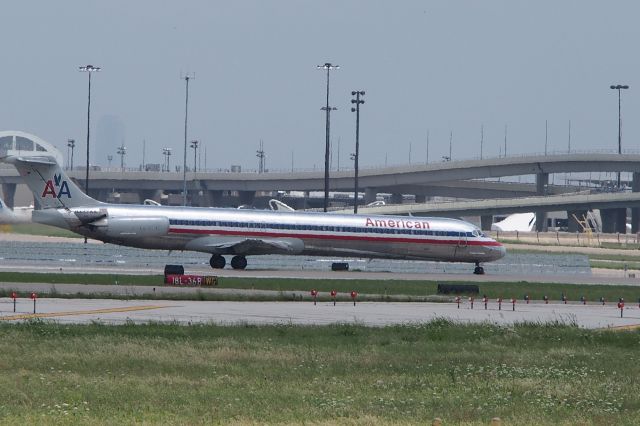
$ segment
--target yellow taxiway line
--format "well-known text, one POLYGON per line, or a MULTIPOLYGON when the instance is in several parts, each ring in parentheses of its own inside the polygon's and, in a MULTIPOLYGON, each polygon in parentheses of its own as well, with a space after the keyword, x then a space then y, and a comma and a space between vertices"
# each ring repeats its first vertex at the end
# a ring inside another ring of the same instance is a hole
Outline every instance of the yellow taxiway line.
POLYGON ((7 316, 1 316, 0 319, 5 321, 52 317, 56 317, 78 315, 98 314, 103 313, 116 313, 136 311, 158 309, 172 307, 168 305, 144 305, 140 306, 127 307, 115 308, 111 308, 90 310, 70 311, 28 314, 22 314, 7 316))

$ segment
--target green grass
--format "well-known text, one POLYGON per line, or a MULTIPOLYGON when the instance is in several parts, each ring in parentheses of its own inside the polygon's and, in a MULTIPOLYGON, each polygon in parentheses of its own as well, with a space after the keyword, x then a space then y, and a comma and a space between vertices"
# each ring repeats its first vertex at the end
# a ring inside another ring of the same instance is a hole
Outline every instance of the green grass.
POLYGON ((626 261, 631 262, 636 261, 640 261, 640 252, 635 252, 632 254, 605 254, 607 253, 601 254, 589 254, 589 260, 601 260, 622 261, 626 261))
POLYGON ((0 343, 4 351, 0 360, 0 416, 3 424, 295 424, 429 424, 434 417, 441 417, 445 424, 486 424, 496 415, 509 425, 566 424, 634 424, 640 416, 640 332, 585 331, 572 326, 548 325, 520 325, 508 328, 485 325, 458 326, 439 319, 427 325, 372 328, 350 325, 319 327, 281 326, 221 326, 135 325, 111 326, 95 325, 56 325, 40 321, 0 325, 0 343))
POLYGON ((593 268, 610 269, 619 270, 632 269, 636 270, 640 269, 640 262, 616 261, 606 261, 590 260, 590 266, 593 268))
MULTIPOLYGON (((331 279, 327 280, 305 279, 220 277, 218 288, 269 290, 280 292, 299 292, 298 296, 309 297, 311 288, 326 293, 334 289, 338 291, 342 298, 348 298, 348 294, 353 290, 358 291, 360 300, 384 300, 388 297, 399 295, 408 296, 402 300, 413 301, 434 300, 432 296, 437 295, 437 284, 470 284, 466 282, 446 281, 366 280, 360 279, 349 280, 331 279), (364 297, 365 293, 372 296, 368 299, 364 297)), ((622 297, 629 302, 638 300, 640 296, 640 287, 602 284, 603 285, 585 285, 554 283, 532 283, 524 282, 477 282, 480 292, 479 297, 485 295, 490 298, 502 297, 506 299, 514 297, 521 301, 526 293, 533 300, 541 300, 546 295, 551 300, 560 300, 563 293, 571 301, 579 300, 582 295, 590 301, 598 300, 602 297, 611 301, 622 297)), ((117 281, 119 285, 142 285, 159 287, 163 286, 163 276, 155 276, 86 274, 47 274, 0 272, 0 282, 39 283, 113 284, 117 281)), ((292 300, 290 296, 283 294, 276 294, 272 296, 224 295, 213 292, 205 292, 194 289, 194 293, 175 295, 163 295, 156 298, 182 300, 190 299, 197 300, 292 300)), ((80 291, 80 294, 72 295, 53 294, 57 297, 102 297, 130 299, 135 298, 153 298, 153 296, 112 295, 108 294, 95 295, 80 291)), ((8 296, 10 291, 0 291, 0 296, 8 296)), ((320 300, 326 300, 327 296, 323 295, 320 300)), ((27 295, 27 290, 20 295, 27 295)))

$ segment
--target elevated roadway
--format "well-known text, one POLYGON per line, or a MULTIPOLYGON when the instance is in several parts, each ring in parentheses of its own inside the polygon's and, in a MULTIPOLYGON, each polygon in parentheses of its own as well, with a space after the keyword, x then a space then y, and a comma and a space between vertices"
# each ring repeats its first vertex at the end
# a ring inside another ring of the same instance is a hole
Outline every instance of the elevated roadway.
MULTIPOLYGON (((425 204, 426 197, 435 195, 477 199, 537 196, 521 203, 511 200, 500 204, 490 200, 483 202, 487 209, 468 209, 464 215, 472 215, 471 211, 502 212, 507 213, 526 209, 535 211, 540 219, 537 224, 539 230, 544 230, 546 211, 554 210, 544 200, 544 196, 568 191, 549 185, 549 174, 575 172, 633 172, 633 191, 640 191, 640 154, 575 153, 556 155, 536 155, 446 162, 360 170, 359 183, 365 194, 365 204, 374 201, 378 192, 392 193, 394 203, 400 203, 404 194, 414 194, 419 205, 425 204), (524 175, 536 175, 536 185, 509 184, 482 181, 482 179, 524 175)), ((270 173, 193 172, 187 173, 187 186, 193 205, 210 206, 223 206, 223 191, 239 192, 239 205, 252 203, 256 192, 295 191, 319 191, 323 189, 324 175, 322 171, 270 173)), ((123 171, 91 171, 91 195, 104 200, 111 191, 130 192, 139 194, 135 202, 148 198, 157 199, 161 191, 179 193, 182 188, 182 173, 121 170, 123 171)), ((617 205, 605 214, 606 232, 625 232, 627 206, 613 198, 603 204, 617 205)), ((13 168, 0 168, 0 178, 7 204, 12 205, 12 192, 21 180, 13 168)), ((330 187, 332 191, 351 191, 353 187, 353 171, 331 172, 330 187)), ((634 233, 640 229, 640 210, 634 208, 632 222, 634 233)), ((573 207, 584 211, 592 206, 590 199, 583 198, 583 202, 574 202, 573 207)), ((82 183, 84 171, 78 170, 69 174, 82 183)), ((451 206, 443 208, 446 214, 451 211, 451 206)), ((426 206, 431 213, 439 210, 426 206)), ((470 208, 479 203, 465 204, 470 208)), ((607 200, 611 193, 601 196, 607 200)))
MULTIPOLYGON (((571 154, 540 156, 527 156, 458 161, 379 168, 360 169, 359 181, 362 188, 370 188, 389 193, 400 192, 410 193, 434 184, 479 179, 529 175, 547 175, 551 173, 586 172, 629 172, 640 173, 640 155, 634 154, 571 154)), ((229 172, 187 172, 188 190, 226 191, 321 191, 324 187, 324 173, 320 171, 300 172, 237 173, 229 172)), ((160 188, 170 191, 181 191, 183 177, 181 172, 117 171, 91 171, 91 187, 96 189, 143 190, 156 190, 160 188)), ((353 187, 353 170, 331 172, 330 187, 331 191, 350 191, 353 187)), ((12 167, 1 167, 0 172, 0 182, 7 184, 16 184, 21 182, 17 173, 12 167)), ((84 177, 84 170, 76 170, 68 173, 80 182, 84 177)))
MULTIPOLYGON (((472 216, 497 215, 535 211, 573 211, 597 209, 615 209, 631 207, 640 207, 640 193, 569 194, 552 196, 538 196, 508 199, 493 199, 466 201, 433 202, 410 204, 388 205, 372 207, 359 207, 358 214, 405 215, 410 214, 416 216, 455 216, 468 215, 472 216)), ((351 212, 351 209, 343 212, 351 212)))

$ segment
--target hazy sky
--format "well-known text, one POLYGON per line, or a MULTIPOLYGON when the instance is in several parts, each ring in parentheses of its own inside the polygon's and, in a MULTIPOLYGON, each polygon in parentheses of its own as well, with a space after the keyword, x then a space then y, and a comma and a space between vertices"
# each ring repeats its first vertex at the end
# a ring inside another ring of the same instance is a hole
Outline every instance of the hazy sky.
POLYGON ((453 132, 453 159, 473 158, 480 155, 480 126, 484 125, 484 156, 497 156, 504 142, 504 125, 508 125, 508 154, 544 152, 546 119, 549 124, 549 151, 567 151, 570 119, 572 150, 617 149, 617 93, 608 87, 615 82, 632 86, 623 95, 623 149, 638 149, 640 98, 638 41, 640 37, 640 3, 633 1, 350 1, 343 0, 305 1, 156 1, 25 1, 3 3, 0 42, 3 57, 0 73, 0 129, 29 131, 59 146, 66 155, 66 138, 76 138, 81 161, 85 153, 87 75, 76 71, 79 65, 94 64, 104 69, 92 78, 92 137, 100 120, 113 115, 123 123, 128 166, 137 166, 142 160, 142 141, 146 139, 146 162, 162 163, 161 147, 174 148, 173 162, 182 162, 185 86, 180 74, 196 72, 190 84, 189 139, 200 139, 207 147, 207 167, 227 168, 232 164, 257 169, 256 148, 263 139, 269 169, 290 169, 293 151, 295 168, 323 167, 325 132, 324 113, 319 109, 325 104, 325 74, 315 66, 329 61, 342 67, 331 75, 332 130, 335 157, 340 138, 340 165, 352 167, 348 154, 354 150, 355 114, 350 111, 351 90, 367 91, 361 113, 361 164, 367 166, 408 163, 410 143, 412 162, 425 162, 427 131, 430 135, 429 161, 437 161, 449 152, 449 134, 453 132))

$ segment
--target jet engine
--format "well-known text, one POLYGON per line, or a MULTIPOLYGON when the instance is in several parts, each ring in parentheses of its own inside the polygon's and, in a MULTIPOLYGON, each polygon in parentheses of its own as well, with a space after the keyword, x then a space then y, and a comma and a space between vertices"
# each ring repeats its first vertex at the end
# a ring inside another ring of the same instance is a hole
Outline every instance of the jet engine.
POLYGON ((155 237, 167 235, 169 230, 169 219, 166 217, 112 217, 102 218, 94 222, 89 225, 94 231, 102 234, 108 237, 117 238, 146 237, 155 237))

